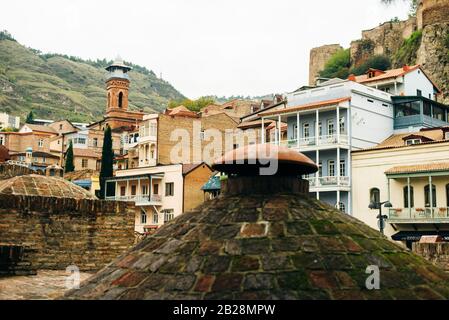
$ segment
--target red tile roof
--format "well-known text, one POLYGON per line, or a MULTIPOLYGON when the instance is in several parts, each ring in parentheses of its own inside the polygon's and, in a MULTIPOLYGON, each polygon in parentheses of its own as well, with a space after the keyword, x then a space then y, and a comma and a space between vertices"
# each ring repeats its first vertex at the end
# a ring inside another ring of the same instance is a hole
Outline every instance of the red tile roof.
POLYGON ((449 171, 449 162, 441 162, 439 163, 430 163, 414 165, 402 166, 393 167, 385 172, 387 175, 396 174, 419 173, 438 172, 445 171, 449 171))
POLYGON ((73 150, 74 156, 81 157, 99 158, 101 158, 101 155, 93 150, 87 149, 74 148, 73 150))
POLYGON ((337 104, 344 102, 349 101, 352 99, 349 97, 343 97, 345 98, 341 98, 329 100, 318 102, 311 103, 298 106, 288 107, 284 109, 271 111, 262 112, 257 115, 261 116, 278 115, 288 113, 299 111, 311 110, 323 107, 334 105, 339 105, 337 104))

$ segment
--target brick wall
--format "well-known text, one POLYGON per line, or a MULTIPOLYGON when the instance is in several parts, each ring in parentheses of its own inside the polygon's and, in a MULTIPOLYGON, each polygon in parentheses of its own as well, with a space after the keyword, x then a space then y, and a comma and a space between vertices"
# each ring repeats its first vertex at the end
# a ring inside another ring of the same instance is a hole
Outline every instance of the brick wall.
POLYGON ((444 270, 449 271, 449 243, 442 242, 444 243, 413 243, 413 252, 436 264, 444 270))
POLYGON ((27 257, 33 267, 38 269, 63 270, 70 265, 77 265, 81 271, 92 271, 100 269, 129 248, 134 242, 134 220, 135 210, 134 205, 124 203, 93 200, 80 200, 60 198, 0 195, 0 245, 8 245, 21 246, 31 250, 27 257))
POLYGON ((204 164, 197 168, 184 177, 184 212, 189 211, 197 207, 204 202, 204 193, 201 188, 210 178, 213 172, 209 166, 204 164))
POLYGON ((40 172, 35 171, 27 167, 17 165, 13 165, 5 163, 1 163, 3 164, 0 164, 0 180, 3 180, 18 176, 20 176, 32 174, 40 174, 40 172))

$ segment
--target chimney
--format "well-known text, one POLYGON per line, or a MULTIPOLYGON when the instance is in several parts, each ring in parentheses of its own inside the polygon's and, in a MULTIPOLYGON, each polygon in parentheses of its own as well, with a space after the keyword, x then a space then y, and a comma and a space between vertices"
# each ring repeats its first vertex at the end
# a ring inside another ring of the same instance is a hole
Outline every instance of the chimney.
POLYGON ((404 65, 403 67, 403 71, 406 72, 410 70, 410 67, 408 65, 404 65))
POLYGON ((355 82, 356 80, 356 76, 354 74, 350 74, 352 75, 349 75, 348 80, 353 81, 355 82))
POLYGON ((263 144, 259 145, 253 145, 231 151, 215 161, 213 165, 213 169, 228 174, 229 178, 222 183, 222 195, 235 195, 258 194, 263 195, 281 193, 286 192, 305 195, 309 193, 309 184, 307 180, 304 180, 300 177, 305 174, 311 174, 318 171, 317 165, 310 159, 302 154, 285 147, 268 144, 263 144))

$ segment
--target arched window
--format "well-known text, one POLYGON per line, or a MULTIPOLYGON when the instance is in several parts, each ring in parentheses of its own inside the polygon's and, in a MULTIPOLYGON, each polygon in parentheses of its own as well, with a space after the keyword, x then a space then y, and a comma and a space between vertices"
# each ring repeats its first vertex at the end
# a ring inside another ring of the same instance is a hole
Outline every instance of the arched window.
MULTIPOLYGON (((409 207, 408 196, 409 192, 408 191, 408 186, 405 186, 403 189, 404 209, 409 207)), ((413 208, 414 208, 414 189, 411 185, 410 190, 410 207, 413 208)))
POLYGON ((141 224, 146 224, 147 222, 147 215, 145 211, 141 210, 141 224))
POLYGON ((449 184, 447 185, 446 186, 446 192, 447 206, 449 209, 449 184))
POLYGON ((425 206, 428 207, 433 207, 435 208, 437 204, 436 199, 436 189, 435 185, 432 185, 432 204, 431 206, 430 198, 430 186, 428 185, 426 185, 424 189, 425 197, 425 206))
POLYGON ((372 202, 376 204, 380 202, 380 190, 377 188, 372 188, 370 191, 370 202, 372 202))
POLYGON ((124 93, 120 92, 118 98, 118 106, 119 108, 123 108, 123 94, 124 93))

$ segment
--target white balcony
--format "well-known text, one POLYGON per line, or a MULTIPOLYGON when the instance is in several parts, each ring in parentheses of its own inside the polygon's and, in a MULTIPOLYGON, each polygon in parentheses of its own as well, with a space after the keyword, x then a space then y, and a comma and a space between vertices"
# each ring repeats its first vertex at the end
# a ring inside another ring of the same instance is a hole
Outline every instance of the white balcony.
POLYGON ((389 210, 389 216, 388 221, 392 223, 428 223, 449 222, 449 208, 445 207, 437 208, 431 208, 428 207, 424 208, 395 208, 389 210))
POLYGON ((131 196, 133 195, 129 196, 119 196, 107 197, 106 200, 111 201, 135 202, 136 206, 157 205, 159 206, 162 205, 162 197, 159 195, 151 195, 151 197, 148 195, 137 195, 131 196))
POLYGON ((333 176, 326 176, 324 177, 317 177, 319 178, 313 177, 307 178, 310 187, 312 192, 315 191, 312 189, 326 189, 349 188, 350 186, 350 178, 347 176, 339 176, 341 177, 333 176))
POLYGON ((340 135, 340 138, 336 135, 325 135, 317 137, 319 138, 314 137, 310 137, 297 139, 283 140, 279 142, 275 141, 270 142, 273 144, 279 144, 282 146, 288 147, 294 149, 298 149, 299 145, 299 150, 316 149, 321 147, 323 148, 340 146, 341 147, 349 147, 349 135, 340 135))

